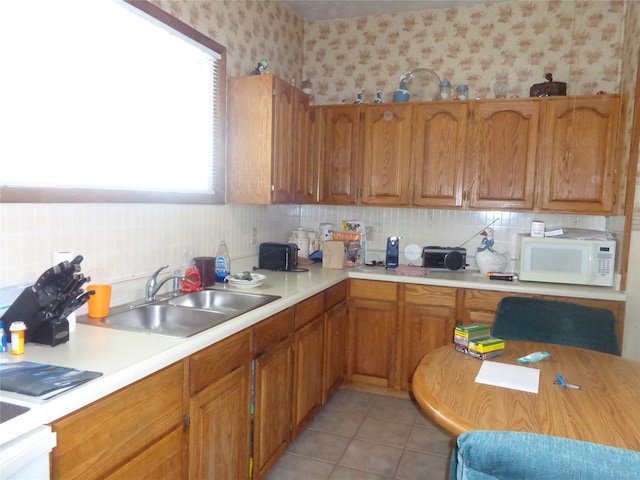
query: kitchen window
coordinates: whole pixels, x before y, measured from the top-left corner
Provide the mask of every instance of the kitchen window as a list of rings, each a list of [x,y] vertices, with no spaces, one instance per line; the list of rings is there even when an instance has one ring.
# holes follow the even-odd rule
[[[14,1],[4,5],[0,23],[0,64],[4,73],[0,77],[0,160],[0,202],[77,202],[224,203],[224,162],[225,48],[148,2],[139,0],[66,0],[62,2],[37,0],[28,2]]]

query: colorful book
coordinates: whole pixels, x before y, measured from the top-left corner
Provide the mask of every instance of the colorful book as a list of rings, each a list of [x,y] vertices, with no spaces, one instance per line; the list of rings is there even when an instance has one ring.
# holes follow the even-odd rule
[[[480,353],[486,353],[498,350],[504,349],[505,345],[504,340],[489,336],[484,338],[472,340],[469,341],[468,346],[469,350],[476,351]]]
[[[478,359],[483,360],[491,359],[502,355],[504,350],[502,349],[497,350],[486,353],[482,353],[468,349],[467,347],[457,344],[455,346],[456,351],[460,352]]]
[[[47,399],[72,388],[85,383],[102,375],[102,373],[27,361],[0,364],[0,389],[21,394]]]
[[[471,323],[473,324],[459,325],[455,328],[454,335],[454,342],[462,345],[467,346],[469,341],[475,339],[484,338],[490,336],[490,325],[481,323]]]

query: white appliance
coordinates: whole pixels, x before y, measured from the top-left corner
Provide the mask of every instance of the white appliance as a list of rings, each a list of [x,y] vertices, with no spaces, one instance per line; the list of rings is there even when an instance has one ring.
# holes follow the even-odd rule
[[[540,237],[520,236],[520,256],[518,276],[520,280],[556,283],[602,286],[610,287],[614,284],[616,249],[616,240],[595,240],[549,237]]]

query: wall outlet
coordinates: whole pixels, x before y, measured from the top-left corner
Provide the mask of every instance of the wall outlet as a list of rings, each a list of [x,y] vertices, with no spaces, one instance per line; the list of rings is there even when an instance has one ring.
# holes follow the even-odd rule
[[[375,228],[372,226],[366,226],[365,229],[365,233],[367,241],[374,241],[375,233]]]
[[[253,226],[251,230],[251,244],[255,246],[256,245],[258,244],[258,238],[257,231],[257,227]]]

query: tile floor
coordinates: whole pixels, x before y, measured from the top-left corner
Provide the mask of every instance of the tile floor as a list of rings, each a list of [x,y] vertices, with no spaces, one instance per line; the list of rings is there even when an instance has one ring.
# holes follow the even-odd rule
[[[294,441],[269,474],[266,480],[432,480],[444,480],[448,478],[448,466],[455,439],[435,425],[422,411],[416,403],[408,399],[355,390],[350,388],[340,388],[301,434]]]

